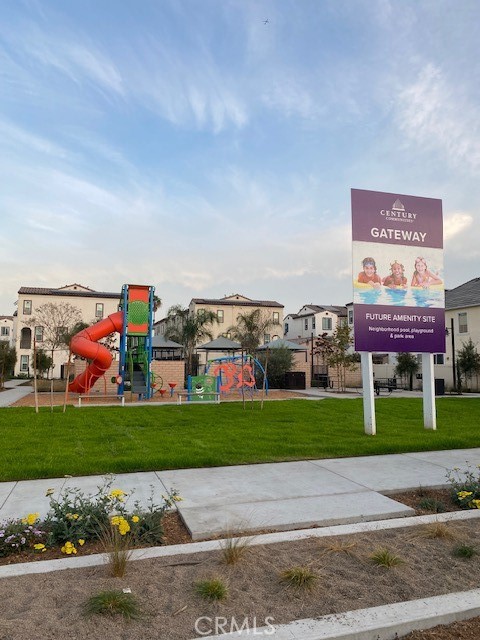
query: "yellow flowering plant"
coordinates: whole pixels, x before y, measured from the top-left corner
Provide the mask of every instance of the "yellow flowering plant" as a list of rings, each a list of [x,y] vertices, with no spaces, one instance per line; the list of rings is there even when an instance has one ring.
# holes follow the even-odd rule
[[[478,466],[473,468],[468,462],[464,471],[457,467],[447,473],[447,477],[452,489],[452,500],[462,508],[467,509],[479,508],[480,500],[480,474]]]
[[[152,545],[161,544],[163,537],[162,519],[167,509],[174,508],[176,503],[181,499],[177,491],[171,489],[166,495],[162,495],[161,505],[156,504],[153,498],[153,490],[146,507],[138,501],[134,502],[130,511],[128,502],[133,494],[113,485],[114,478],[107,476],[94,494],[85,495],[79,489],[71,488],[61,492],[57,498],[50,489],[46,492],[50,500],[50,510],[45,521],[45,525],[49,532],[48,543],[52,546],[62,546],[68,541],[75,543],[79,548],[79,541],[99,540],[104,536],[104,532],[113,526],[121,537],[129,534],[129,546]]]
[[[6,556],[30,550],[38,551],[34,546],[40,544],[44,545],[47,539],[47,533],[39,519],[39,513],[32,513],[22,518],[9,520],[0,525],[0,557],[6,557]]]

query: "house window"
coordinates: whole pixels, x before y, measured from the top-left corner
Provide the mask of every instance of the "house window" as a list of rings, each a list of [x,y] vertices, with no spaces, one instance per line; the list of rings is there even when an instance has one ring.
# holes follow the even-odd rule
[[[0,329],[0,335],[8,337],[10,334],[10,327],[6,326],[2,326]]]
[[[304,326],[305,330],[308,330],[308,319],[305,319]]]
[[[328,331],[332,329],[332,318],[330,317],[323,317],[322,320],[322,330],[324,331]]]
[[[218,323],[224,323],[224,310],[217,310],[217,319]]]
[[[441,354],[434,354],[434,364],[437,365],[443,365],[444,363],[444,355],[443,353]]]
[[[95,317],[98,319],[102,319],[104,316],[104,304],[102,303],[96,303],[95,313]]]
[[[43,342],[44,336],[44,328],[41,326],[36,326],[35,329],[35,341],[38,342]]]
[[[458,315],[459,329],[459,333],[468,333],[467,314],[466,312],[463,313],[459,313]]]
[[[270,335],[271,334],[264,334],[264,344],[265,344],[269,343],[271,338]]]
[[[30,315],[32,312],[32,301],[30,300],[24,300],[23,303],[23,314],[26,315]]]
[[[350,309],[348,312],[348,322],[350,325],[353,324],[353,309]]]
[[[273,323],[278,324],[279,324],[279,312],[273,312]]]
[[[313,331],[316,327],[316,320],[314,316],[312,319],[312,329]]]
[[[23,372],[27,372],[28,374],[29,368],[29,356],[27,355],[21,355],[20,360],[20,371]]]
[[[31,333],[32,333],[30,328],[25,327],[21,330],[20,343],[20,349],[30,349],[31,347]]]
[[[286,322],[284,326],[284,333],[287,334],[289,330],[289,326],[287,322]]]

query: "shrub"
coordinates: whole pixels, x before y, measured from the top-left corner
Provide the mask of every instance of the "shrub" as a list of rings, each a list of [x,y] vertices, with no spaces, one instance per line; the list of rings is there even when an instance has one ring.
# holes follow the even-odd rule
[[[334,541],[325,545],[325,551],[332,553],[345,553],[352,556],[353,550],[356,546],[356,542],[350,542],[350,543],[340,540],[334,540]]]
[[[162,520],[167,509],[181,499],[173,488],[166,496],[162,496],[163,504],[159,506],[153,502],[153,491],[146,508],[141,506],[138,501],[133,504],[133,514],[129,514],[127,510],[128,494],[120,489],[112,489],[113,479],[107,477],[94,495],[86,495],[76,488],[65,490],[58,499],[53,498],[54,489],[48,489],[47,494],[50,498],[50,509],[44,521],[40,522],[37,514],[30,514],[24,519],[7,521],[0,528],[0,557],[30,549],[38,553],[45,551],[45,545],[59,547],[65,555],[75,555],[86,542],[93,540],[101,540],[108,551],[131,549],[135,546],[161,544],[163,540]],[[130,534],[124,538],[124,533]]]
[[[467,463],[467,469],[462,472],[459,468],[455,468],[447,473],[447,479],[451,486],[452,492],[452,500],[461,507],[467,509],[480,508],[480,464],[474,469],[471,465]]]
[[[444,503],[433,498],[426,497],[422,499],[419,503],[419,508],[436,513],[442,513],[446,511],[446,507]]]
[[[250,538],[244,537],[244,538],[228,536],[221,542],[222,560],[226,565],[233,565],[240,561],[247,551],[250,544]]]
[[[89,616],[97,614],[102,615],[107,615],[111,616],[120,615],[127,619],[138,619],[141,615],[138,603],[132,595],[119,590],[106,590],[90,597],[84,605],[84,613]]]
[[[280,581],[290,588],[297,589],[312,590],[319,577],[308,567],[304,566],[295,566],[281,572],[280,577]]]
[[[128,561],[130,559],[132,548],[134,545],[134,538],[132,534],[132,528],[128,520],[122,516],[111,516],[109,523],[102,531],[100,539],[105,551],[108,555],[108,563],[113,577],[124,577]],[[138,519],[138,516],[133,517]]]
[[[478,551],[473,546],[466,544],[462,544],[458,546],[453,550],[453,555],[460,558],[469,559],[476,555],[478,555]]]
[[[121,496],[110,496],[113,479],[108,479],[98,488],[98,492],[93,495],[86,495],[77,488],[68,489],[62,493],[58,499],[52,498],[53,490],[46,491],[50,497],[50,510],[45,520],[45,525],[49,533],[49,542],[53,545],[63,545],[67,542],[76,542],[80,539],[86,540],[99,539],[103,530],[108,526],[110,513],[121,505]]]
[[[162,496],[164,503],[160,506],[153,502],[153,490],[146,509],[142,507],[137,500],[133,505],[133,516],[128,514],[128,503],[129,495],[120,489],[112,489],[113,479],[108,477],[93,495],[86,495],[76,488],[67,490],[57,499],[53,498],[53,489],[46,492],[50,497],[50,510],[45,520],[45,526],[49,533],[49,542],[53,545],[63,545],[67,542],[77,543],[80,539],[85,541],[105,539],[105,532],[111,529],[111,517],[117,515],[128,521],[132,531],[130,542],[133,546],[161,544],[163,537],[162,520],[167,509],[181,499],[173,488],[166,496]]]
[[[438,538],[449,539],[453,539],[456,537],[455,533],[451,531],[450,527],[446,524],[441,522],[435,522],[426,525],[422,527],[417,535],[419,537],[434,539]]]
[[[386,548],[381,548],[372,553],[370,556],[371,561],[378,566],[381,566],[385,568],[391,568],[405,563],[404,560]]]
[[[47,534],[41,525],[37,513],[29,514],[24,519],[15,519],[5,522],[0,529],[0,557],[6,557],[6,556],[28,550],[33,550],[39,552],[46,549],[45,545],[47,538]],[[34,545],[42,545],[37,547]]]
[[[195,589],[198,595],[207,600],[216,601],[224,600],[228,594],[228,587],[220,577],[215,577],[201,581],[200,581],[195,584]]]

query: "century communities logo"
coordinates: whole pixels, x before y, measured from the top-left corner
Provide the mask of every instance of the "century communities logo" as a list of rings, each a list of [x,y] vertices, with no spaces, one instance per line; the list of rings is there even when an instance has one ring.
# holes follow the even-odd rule
[[[393,221],[412,223],[417,217],[417,213],[408,212],[402,202],[397,198],[390,209],[382,209],[380,212],[381,215]]]

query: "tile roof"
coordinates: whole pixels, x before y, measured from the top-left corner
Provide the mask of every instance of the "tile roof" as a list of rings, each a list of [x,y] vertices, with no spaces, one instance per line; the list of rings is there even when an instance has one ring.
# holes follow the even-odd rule
[[[316,313],[324,311],[332,312],[339,316],[346,316],[346,306],[328,305],[318,305],[308,304],[304,307],[311,309]]]
[[[99,292],[91,290],[86,291],[82,290],[68,290],[61,288],[23,287],[18,290],[18,295],[44,295],[68,297],[107,298],[120,299],[122,295],[118,292]]]
[[[190,301],[196,304],[203,304],[223,306],[237,306],[260,307],[276,307],[283,308],[285,306],[275,301],[263,300],[247,300],[241,299],[237,300],[227,299],[214,299],[194,298]]]
[[[480,277],[477,277],[453,289],[447,290],[445,292],[445,307],[447,310],[451,309],[455,309],[480,305]]]

